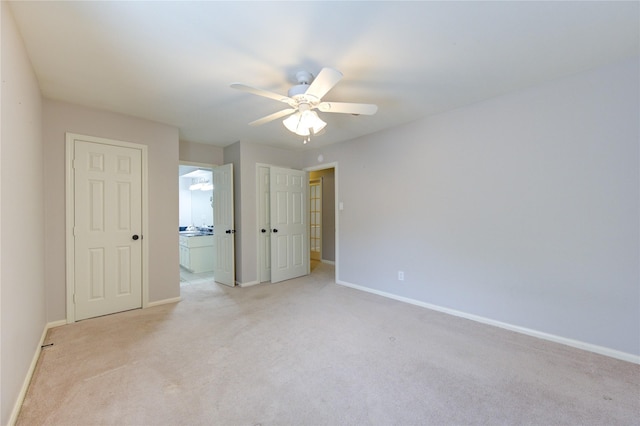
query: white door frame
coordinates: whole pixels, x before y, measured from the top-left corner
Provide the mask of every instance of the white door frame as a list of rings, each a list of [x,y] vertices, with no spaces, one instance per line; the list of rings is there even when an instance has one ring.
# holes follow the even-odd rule
[[[73,165],[75,140],[80,139],[84,141],[128,148],[139,149],[142,155],[141,177],[142,181],[142,242],[142,309],[149,306],[148,271],[148,238],[143,238],[148,235],[148,161],[147,146],[145,145],[110,139],[70,133],[66,133],[65,174],[65,184],[66,222],[65,226],[66,238],[66,301],[67,323],[75,323],[75,305],[74,301],[75,285],[75,239],[73,233],[75,218],[74,202],[75,194]]]
[[[338,162],[332,162],[330,163],[326,163],[315,166],[305,168],[302,170],[309,172],[334,168],[334,181],[335,203],[335,277],[335,281],[338,282],[339,272],[339,262],[340,258],[339,253],[339,208],[340,204],[339,191],[339,183]]]

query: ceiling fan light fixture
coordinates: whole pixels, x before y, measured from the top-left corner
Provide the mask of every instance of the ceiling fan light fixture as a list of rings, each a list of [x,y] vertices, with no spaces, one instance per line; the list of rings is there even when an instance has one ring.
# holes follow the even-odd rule
[[[320,119],[316,112],[311,110],[304,110],[291,115],[283,121],[284,126],[291,132],[301,136],[308,136],[311,134],[317,134],[325,127],[327,123]]]
[[[300,71],[296,73],[297,84],[289,89],[287,97],[265,90],[239,83],[231,83],[232,88],[278,101],[287,104],[289,108],[273,113],[248,124],[252,126],[260,125],[287,116],[282,122],[289,131],[305,138],[305,143],[309,142],[310,135],[318,135],[325,129],[326,123],[320,119],[314,110],[317,109],[322,112],[361,115],[359,114],[371,115],[375,114],[378,108],[373,104],[322,101],[322,98],[339,82],[343,75],[340,71],[325,66],[316,77],[306,71]]]

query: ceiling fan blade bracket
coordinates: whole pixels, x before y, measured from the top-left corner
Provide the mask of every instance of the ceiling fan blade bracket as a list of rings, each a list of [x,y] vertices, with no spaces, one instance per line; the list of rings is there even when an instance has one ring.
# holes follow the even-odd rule
[[[296,109],[292,108],[288,108],[290,109],[285,109],[266,116],[262,118],[253,121],[248,124],[251,126],[256,126],[261,125],[296,112]]]

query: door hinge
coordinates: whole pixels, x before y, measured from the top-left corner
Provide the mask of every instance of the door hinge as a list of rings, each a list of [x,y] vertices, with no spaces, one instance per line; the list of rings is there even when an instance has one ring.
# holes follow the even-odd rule
[[[72,299],[73,299],[73,302],[75,305],[76,301],[76,296],[74,292]]]

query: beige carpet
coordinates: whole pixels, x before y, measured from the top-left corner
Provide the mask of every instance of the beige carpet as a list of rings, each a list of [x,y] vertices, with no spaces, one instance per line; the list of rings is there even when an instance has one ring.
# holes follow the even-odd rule
[[[88,320],[50,330],[45,343],[55,344],[44,349],[18,420],[19,425],[457,425],[477,424],[494,425],[640,425],[640,366],[559,345],[350,289],[333,284],[333,267],[320,264],[311,276],[276,284],[266,284],[248,288],[229,288],[204,281],[182,286],[183,302]]]

